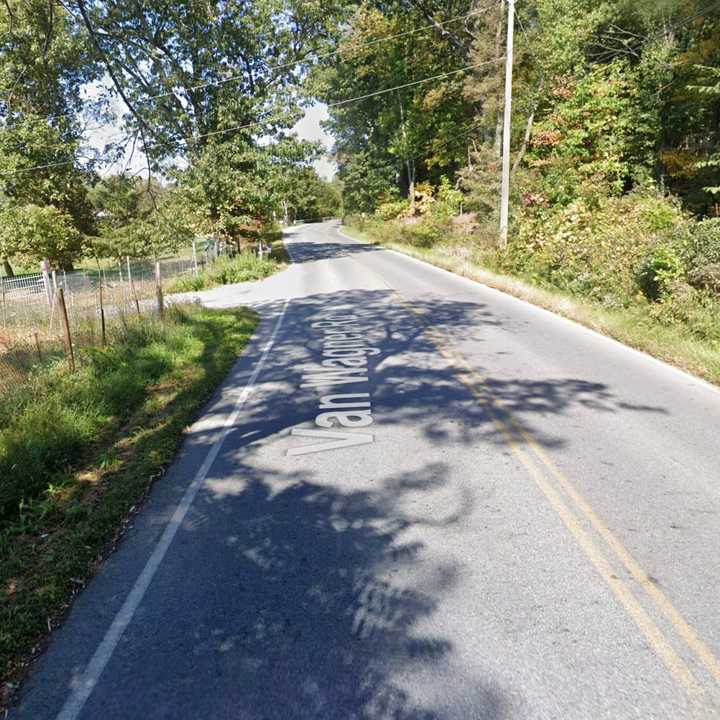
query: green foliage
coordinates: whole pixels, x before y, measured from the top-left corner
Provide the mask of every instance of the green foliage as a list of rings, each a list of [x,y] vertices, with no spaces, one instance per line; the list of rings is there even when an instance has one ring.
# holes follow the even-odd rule
[[[692,225],[689,241],[686,250],[686,263],[690,269],[699,269],[707,265],[720,263],[720,218],[712,218]]]
[[[26,264],[37,267],[37,263],[46,258],[57,268],[71,268],[73,263],[82,253],[83,241],[70,216],[51,205],[40,207],[33,205],[9,206],[0,212],[0,254],[6,257],[16,257]]]
[[[691,234],[684,248],[684,262],[687,269],[687,280],[689,284],[698,289],[709,291],[720,296],[720,219],[715,218],[705,220],[692,226]]]
[[[432,213],[438,218],[448,219],[458,214],[462,205],[464,198],[463,192],[453,187],[447,177],[443,176],[436,193],[436,201],[432,209]]]
[[[643,293],[649,300],[656,301],[669,294],[675,284],[683,275],[684,271],[682,261],[679,255],[672,247],[663,245],[652,249],[643,261],[638,272],[638,284]]]
[[[260,280],[273,274],[284,266],[273,256],[260,258],[257,254],[250,252],[243,252],[233,257],[221,257],[196,277],[190,276],[175,279],[169,282],[166,287],[167,292],[174,293],[196,291],[222,285],[239,283]]]
[[[380,197],[388,201],[398,192],[406,196],[417,182],[438,183],[441,175],[454,173],[462,164],[466,150],[464,135],[472,123],[474,113],[463,92],[464,77],[458,74],[427,84],[413,84],[424,77],[446,73],[468,64],[469,36],[450,24],[445,32],[429,32],[419,37],[407,32],[428,23],[428,12],[439,23],[470,9],[469,1],[450,6],[437,4],[430,10],[418,2],[377,4],[372,2],[348,4],[355,11],[349,20],[338,27],[337,56],[319,65],[312,76],[311,88],[316,96],[329,103],[360,96],[364,99],[330,108],[328,127],[335,137],[340,179],[344,182],[345,211],[349,213],[373,213]],[[400,85],[406,85],[391,94],[381,91]]]
[[[638,104],[638,89],[626,62],[616,61],[611,64],[598,66],[579,81],[569,77],[558,83],[553,91],[558,98],[552,113],[536,124],[528,157],[529,166],[538,170],[542,178],[541,190],[550,202],[567,204],[581,195],[621,194],[640,173],[640,158],[646,157],[646,149],[651,137]]]
[[[10,205],[53,205],[71,217],[76,228],[83,233],[92,230],[92,217],[84,183],[88,176],[79,159],[81,126],[74,114],[81,107],[80,88],[98,76],[98,66],[89,59],[86,39],[76,32],[73,18],[64,7],[41,0],[9,0],[0,5],[0,117],[0,192]]]
[[[38,371],[11,402],[15,409],[12,413],[5,407],[0,417],[0,521],[17,512],[19,502],[34,499],[64,470],[80,461],[84,452],[108,424],[122,422],[143,398],[147,387],[164,375],[173,364],[173,353],[187,353],[189,340],[179,327],[170,330],[161,324],[146,321],[118,329],[109,347],[89,350],[81,359],[81,371],[69,376],[63,363]]]
[[[380,203],[375,210],[375,215],[384,221],[396,219],[404,215],[408,212],[409,206],[409,200],[401,199]]]
[[[394,171],[392,165],[373,158],[369,152],[358,152],[340,163],[340,174],[343,184],[343,203],[345,212],[350,214],[367,213],[372,213],[379,203],[390,201],[397,197],[398,192],[394,182]]]
[[[533,202],[525,206],[517,221],[517,227],[506,257],[502,259],[503,266],[516,272],[527,274],[544,283],[613,305],[630,303],[637,290],[637,278],[641,267],[650,253],[659,245],[676,246],[687,235],[687,221],[677,206],[663,197],[652,194],[635,193],[627,196],[602,198],[598,200],[578,199],[566,205],[546,207]]]
[[[197,413],[237,359],[257,324],[257,315],[246,310],[214,310],[174,306],[168,310],[163,327],[150,320],[132,321],[130,330],[112,336],[114,347],[85,358],[78,373],[68,377],[59,366],[38,368],[28,384],[17,388],[17,395],[4,403],[0,398],[0,447],[7,448],[7,442],[32,464],[27,469],[0,450],[0,494],[7,507],[0,525],[0,585],[11,589],[0,604],[0,671],[6,679],[28,664],[33,649],[47,633],[49,623],[56,625],[77,590],[79,582],[91,576],[130,512],[146,494],[149,486],[174,456]],[[36,460],[47,455],[59,469],[52,474]],[[33,427],[22,434],[31,417],[36,417],[42,432]],[[110,415],[104,423],[97,407]],[[157,378],[150,383],[144,374],[149,372]],[[65,435],[72,443],[57,442]],[[60,467],[60,458],[72,463]],[[32,484],[20,485],[23,477]]]
[[[328,181],[320,178],[314,168],[302,165],[287,166],[275,187],[276,207],[274,213],[288,222],[301,219],[306,220],[318,220],[329,217],[336,217],[341,213],[342,199],[340,188],[336,181]]]
[[[399,231],[398,235],[401,241],[405,242],[415,247],[428,248],[433,246],[447,237],[449,233],[449,229],[446,223],[434,217],[427,217],[415,223],[409,224],[403,224],[399,227]]]

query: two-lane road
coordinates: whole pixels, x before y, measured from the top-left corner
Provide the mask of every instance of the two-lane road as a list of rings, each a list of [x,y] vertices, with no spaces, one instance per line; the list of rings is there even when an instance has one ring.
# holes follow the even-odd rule
[[[294,265],[264,282],[205,293],[208,305],[254,304],[264,317],[257,336],[205,414],[189,432],[183,453],[153,492],[129,535],[81,597],[37,664],[11,717],[39,720],[273,719],[386,720],[720,718],[720,392],[702,382],[536,307],[398,254],[349,240],[330,223],[295,228],[287,234]]]

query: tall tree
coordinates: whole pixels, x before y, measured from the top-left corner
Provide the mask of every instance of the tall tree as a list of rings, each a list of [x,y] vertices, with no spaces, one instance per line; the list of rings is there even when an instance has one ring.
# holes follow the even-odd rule
[[[53,0],[5,0],[0,6],[0,198],[0,203],[11,206],[36,205],[51,205],[70,216],[76,229],[85,232],[92,228],[92,215],[83,184],[88,177],[87,164],[82,162],[79,150],[83,129],[77,115],[82,108],[81,87],[97,77],[98,69],[89,56],[85,38],[66,9]],[[6,256],[5,271],[13,271]],[[71,263],[71,256],[65,255],[66,262]]]

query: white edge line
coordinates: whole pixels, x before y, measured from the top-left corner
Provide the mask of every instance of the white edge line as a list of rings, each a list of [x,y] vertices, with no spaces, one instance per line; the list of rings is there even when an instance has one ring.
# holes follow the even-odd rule
[[[472,279],[399,251],[385,247],[380,242],[377,246],[388,252],[410,261],[421,264],[435,271],[448,275],[453,278],[476,286],[480,286],[489,291],[498,293],[514,301],[528,306],[540,312],[545,313],[560,321],[571,325],[617,346],[678,375],[716,393],[720,393],[720,388],[704,379],[656,357],[642,350],[635,348],[599,331],[589,327],[577,321],[507,292],[486,284],[481,281]],[[337,227],[337,232],[342,236],[354,242],[362,243],[363,241],[348,235]],[[516,278],[521,282],[521,278]]]
[[[283,321],[289,302],[287,298],[270,337],[255,367],[253,373],[239,396],[231,413],[226,419],[221,433],[209,451],[203,463],[176,508],[153,552],[84,671],[55,720],[76,720],[97,684],[124,632],[130,623],[186,515],[228,436],[236,423],[238,416],[249,396],[271,350]]]

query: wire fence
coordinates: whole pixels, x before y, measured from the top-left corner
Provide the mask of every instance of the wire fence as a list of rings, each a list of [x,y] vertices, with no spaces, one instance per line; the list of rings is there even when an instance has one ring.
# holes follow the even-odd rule
[[[75,363],[75,350],[85,347],[105,345],[110,326],[147,314],[162,313],[164,308],[163,285],[165,281],[179,277],[197,275],[226,251],[220,243],[208,243],[207,251],[184,258],[163,259],[158,261],[126,259],[115,266],[73,272],[55,271],[0,279],[0,393],[11,391],[17,384],[25,381],[33,368],[59,357],[65,357],[72,368]]]

